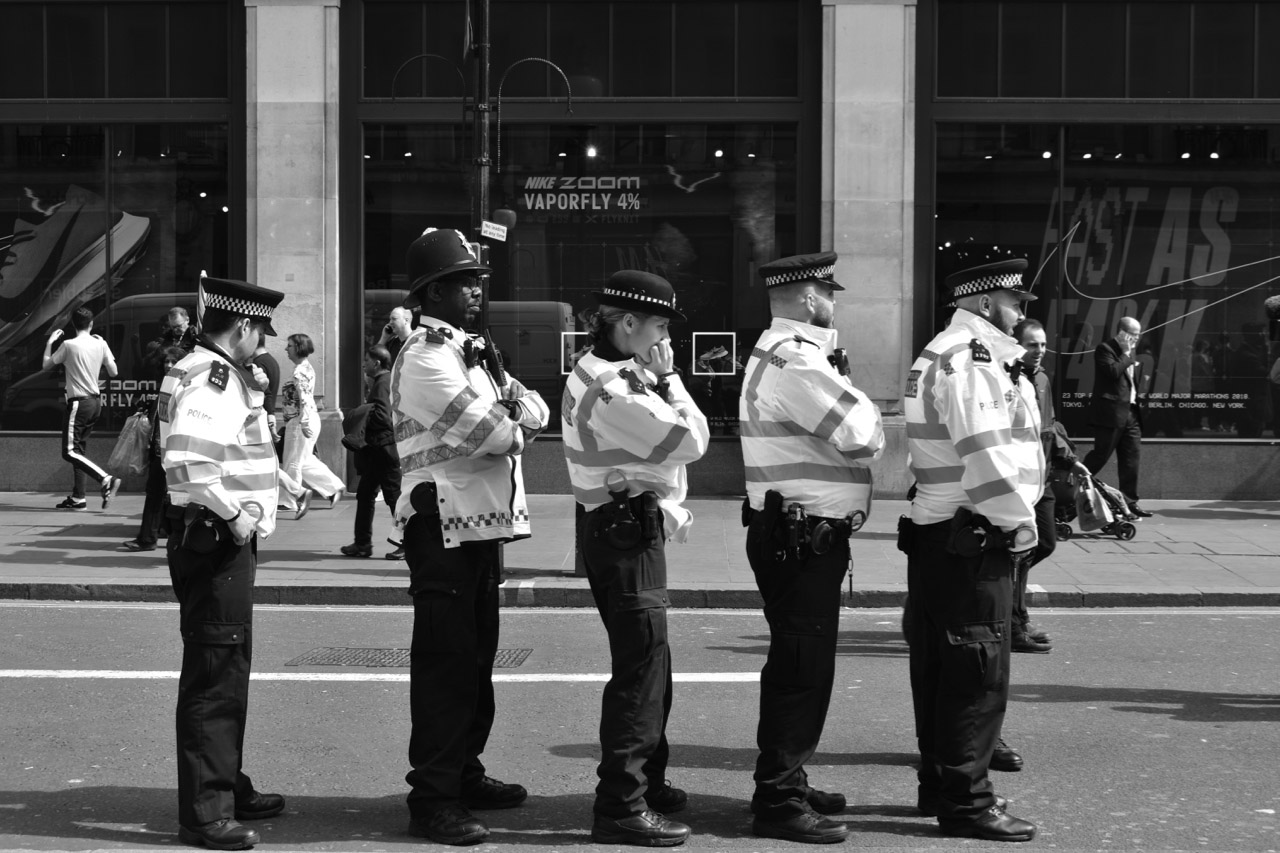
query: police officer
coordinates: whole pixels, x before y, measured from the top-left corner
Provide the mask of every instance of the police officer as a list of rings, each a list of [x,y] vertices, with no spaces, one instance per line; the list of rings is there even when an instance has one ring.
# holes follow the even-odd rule
[[[665,542],[684,542],[692,523],[691,514],[680,505],[687,495],[686,465],[702,457],[709,443],[708,425],[676,371],[669,336],[669,323],[684,320],[670,282],[659,276],[631,269],[614,273],[594,295],[600,306],[581,315],[594,347],[575,364],[563,397],[564,448],[574,495],[585,511],[581,531],[581,547],[592,592],[608,636],[613,672],[603,691],[600,731],[602,757],[598,769],[592,837],[596,843],[670,847],[685,842],[690,828],[663,815],[684,808],[688,795],[665,780],[669,749],[665,733],[673,695],[666,615],[668,605]]]
[[[987,775],[1007,704],[1013,576],[1019,563],[1031,557],[1038,542],[1034,508],[1046,479],[1036,395],[1027,377],[1014,369],[1024,351],[1009,335],[1023,316],[1023,301],[1036,298],[1023,289],[1024,259],[992,263],[948,276],[942,303],[957,308],[947,327],[928,344],[910,371],[904,393],[910,466],[917,483],[909,518],[901,519],[899,547],[908,554],[908,633],[911,684],[921,765],[918,774],[918,806],[925,815],[937,816],[943,834],[1001,841],[1027,841],[1035,836],[1035,825],[1007,814]]]
[[[844,810],[846,797],[810,787],[804,765],[815,752],[824,726],[833,686],[841,584],[850,562],[849,536],[866,521],[871,505],[872,477],[866,463],[880,454],[885,442],[878,408],[848,379],[848,370],[833,327],[836,291],[845,290],[833,277],[837,254],[827,252],[782,258],[761,267],[773,317],[747,365],[740,405],[740,426],[749,506],[743,512],[749,527],[746,552],[764,603],[770,634],[769,654],[761,674],[760,711],[752,829],[755,835],[807,843],[841,842],[848,834],[846,825],[823,816]]]
[[[243,849],[259,843],[259,834],[238,821],[268,818],[284,811],[282,795],[258,793],[241,768],[252,650],[252,603],[258,536],[269,536],[275,529],[277,462],[263,404],[261,368],[245,369],[262,333],[275,335],[269,320],[284,294],[240,281],[204,278],[201,283],[205,308],[195,350],[172,367],[163,380],[157,406],[170,506],[167,556],[172,585],[180,605],[180,625],[184,648],[176,713],[180,841],[217,849]]]
[[[409,834],[445,844],[474,844],[488,836],[489,828],[470,809],[515,808],[528,797],[524,787],[489,778],[480,759],[496,715],[492,671],[499,635],[500,543],[529,537],[530,527],[520,464],[522,450],[548,423],[549,412],[541,397],[505,374],[490,342],[465,330],[478,316],[483,295],[479,275],[490,272],[459,231],[430,228],[408,248],[407,263],[411,289],[405,304],[421,310],[420,324],[404,344],[391,376],[392,415],[404,482],[396,510],[409,569],[414,609],[410,670],[411,736],[409,746]]]

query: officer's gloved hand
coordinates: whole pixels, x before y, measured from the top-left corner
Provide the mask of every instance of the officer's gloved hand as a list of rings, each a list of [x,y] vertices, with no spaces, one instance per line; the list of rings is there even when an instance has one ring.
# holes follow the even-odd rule
[[[1034,555],[1038,540],[1038,534],[1034,526],[1024,525],[1017,528],[1009,534],[1008,547],[1011,557],[1011,561],[1015,571],[1019,571],[1029,565]]]

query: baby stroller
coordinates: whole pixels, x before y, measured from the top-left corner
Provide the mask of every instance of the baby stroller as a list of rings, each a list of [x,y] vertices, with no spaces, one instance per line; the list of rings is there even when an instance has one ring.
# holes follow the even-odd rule
[[[1071,522],[1076,520],[1082,533],[1096,531],[1104,535],[1112,535],[1127,542],[1135,537],[1137,528],[1129,519],[1128,505],[1122,493],[1105,483],[1095,475],[1085,477],[1072,471],[1055,471],[1050,478],[1049,484],[1054,493],[1056,534],[1059,541],[1070,539],[1073,533]]]

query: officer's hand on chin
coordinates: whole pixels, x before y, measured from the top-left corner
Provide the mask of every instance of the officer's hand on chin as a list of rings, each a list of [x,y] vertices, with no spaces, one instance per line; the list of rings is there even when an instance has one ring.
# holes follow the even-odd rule
[[[653,345],[647,353],[637,353],[636,359],[650,371],[659,376],[671,372],[674,364],[674,353],[669,340],[663,340]]]

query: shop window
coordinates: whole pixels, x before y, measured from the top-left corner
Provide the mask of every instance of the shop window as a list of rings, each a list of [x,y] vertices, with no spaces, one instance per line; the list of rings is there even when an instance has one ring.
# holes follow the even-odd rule
[[[114,48],[107,54],[107,96],[113,98],[160,98],[166,95],[165,51],[154,48],[165,43],[167,9],[162,4],[111,4],[107,8],[107,43]],[[136,46],[133,50],[118,49],[126,45]]]
[[[952,0],[940,0],[937,9],[938,50],[937,89],[939,97],[993,97],[997,95],[997,73],[999,54],[997,42],[999,15],[999,5],[994,2],[956,2]]]
[[[676,95],[683,97],[734,96],[734,71],[736,67],[735,42],[735,4],[730,2],[702,2],[698,0],[675,3],[675,71]]]
[[[1280,434],[1280,403],[1267,376],[1280,357],[1280,342],[1261,308],[1262,295],[1280,273],[1271,235],[1279,210],[1270,188],[1278,176],[1274,152],[1280,148],[1280,125],[943,125],[938,130],[935,270],[939,278],[951,270],[1008,256],[1028,258],[1028,278],[1039,298],[1028,310],[1048,330],[1051,353],[1047,366],[1058,393],[1058,415],[1073,435],[1091,436],[1088,412],[1094,377],[1093,349],[1112,335],[1121,316],[1135,317],[1145,329],[1137,351],[1149,381],[1138,389],[1144,436],[1248,439]]]
[[[49,98],[72,98],[79,99],[100,98],[105,95],[105,68],[104,7],[99,4],[48,4],[46,8],[47,22],[46,36],[49,54],[46,70]]]
[[[0,134],[0,233],[9,234],[0,244],[0,429],[59,429],[63,412],[60,371],[41,371],[41,355],[52,328],[67,329],[70,312],[82,304],[92,310],[120,365],[120,376],[106,383],[103,429],[118,428],[146,393],[154,393],[156,376],[146,355],[160,316],[176,305],[194,309],[194,292],[201,269],[216,277],[229,275],[228,143],[226,125],[147,124],[111,125],[3,125]]]
[[[588,3],[552,2],[550,6],[550,45],[548,54],[563,70],[568,77],[574,97],[602,97],[608,93],[609,77],[609,3]],[[537,66],[529,63],[528,70],[532,74]],[[553,86],[553,91],[559,92],[559,86]],[[635,33],[629,33],[628,38],[635,38]]]
[[[612,53],[613,95],[620,97],[670,97],[672,93],[672,5],[667,2],[655,3],[615,3],[613,11],[613,30],[611,36]]]
[[[560,125],[504,124],[502,172],[491,171],[491,207],[514,211],[515,223],[504,241],[491,244],[490,324],[514,374],[549,400],[557,430],[564,375],[583,342],[574,318],[610,274],[625,267],[663,274],[673,283],[689,322],[673,329],[678,356],[697,400],[712,421],[714,434],[734,435],[742,370],[756,338],[769,322],[766,298],[755,269],[760,264],[796,250],[796,126],[788,124],[652,123]],[[455,163],[415,156],[410,161],[370,157],[365,162],[364,265],[365,344],[375,341],[389,311],[403,299],[408,283],[403,265],[406,247],[428,226],[470,229],[470,175]],[[365,125],[365,151],[377,150],[388,136],[399,134],[423,151],[423,140],[461,137],[462,126],[390,126]]]
[[[738,95],[744,97],[796,97],[798,93],[799,44],[798,23],[799,10],[794,2],[752,2],[737,3],[738,24]]]
[[[1062,92],[1061,72],[1062,44],[1062,4],[1054,2],[1003,3],[1000,36],[1001,40],[1000,93],[1001,97],[1060,97]]]
[[[1190,3],[1131,3],[1130,10],[1129,46],[1130,98],[1185,98],[1190,96]]]
[[[4,49],[0,51],[0,98],[38,98],[43,96],[43,74],[32,73],[38,68],[42,73],[44,66],[44,22],[43,7],[39,5],[0,4],[0,33],[4,33]]]
[[[544,2],[521,2],[517,0],[494,0],[491,5],[491,45],[492,91],[496,96],[503,73],[521,59],[532,57],[544,57],[561,65],[564,58],[550,55],[548,49],[548,4]],[[548,89],[551,71],[544,63],[523,63],[507,76],[502,92],[503,97],[547,97],[550,91],[560,96],[563,85],[556,74],[555,90]],[[599,32],[597,37],[604,38],[605,30]]]
[[[1264,3],[1258,7],[1258,29],[1256,43],[1267,47],[1258,52],[1257,98],[1275,99],[1280,97],[1280,52],[1269,48],[1280,40],[1280,5]]]
[[[230,51],[228,10],[226,3],[184,3],[179,6],[170,5],[169,20],[169,67],[170,83],[169,98],[229,98],[228,71],[228,58]],[[190,50],[189,46],[199,44],[200,50]]]
[[[1248,98],[1253,96],[1254,40],[1254,3],[1232,2],[1206,4],[1202,2],[1195,5],[1193,56],[1194,78],[1192,84],[1193,96],[1199,98]]]
[[[1066,15],[1064,95],[1069,98],[1124,98],[1126,76],[1125,57],[1127,12],[1125,4],[1109,1],[1101,3],[1067,3],[1064,10]]]

